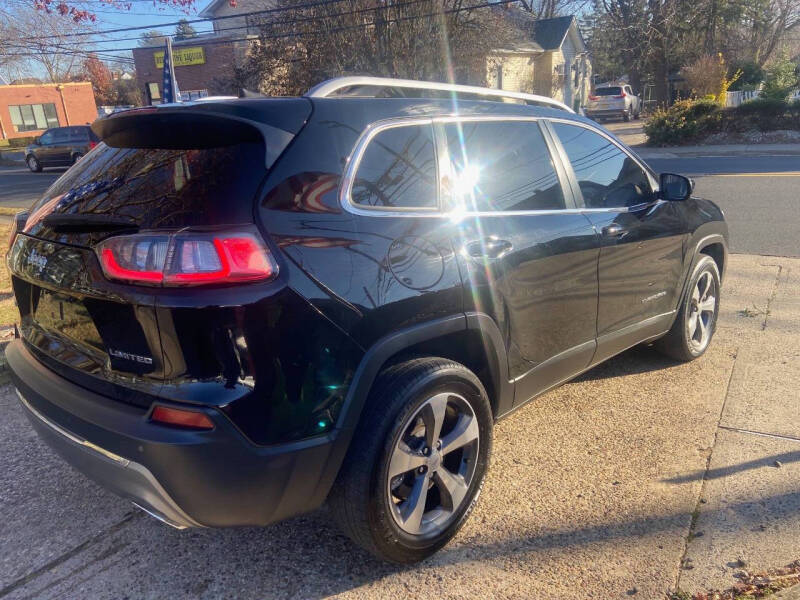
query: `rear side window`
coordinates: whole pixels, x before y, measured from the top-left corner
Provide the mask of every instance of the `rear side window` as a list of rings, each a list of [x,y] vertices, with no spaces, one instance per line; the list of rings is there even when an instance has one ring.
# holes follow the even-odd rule
[[[75,141],[88,140],[88,133],[89,129],[86,127],[71,127],[67,129],[68,131],[68,136],[70,140]]]
[[[644,170],[627,154],[605,137],[586,128],[557,122],[552,124],[565,150],[574,171],[587,208],[608,208],[627,207],[650,202],[655,199],[649,178]]]
[[[370,208],[421,209],[436,209],[438,205],[435,149],[431,125],[409,125],[386,129],[379,132],[371,139],[358,164],[351,192],[351,202],[358,206]]]
[[[491,211],[511,211],[556,210],[565,208],[563,192],[549,151],[538,124],[532,121],[486,121],[474,122],[467,121],[459,123],[450,123],[445,126],[449,153],[454,181],[450,183],[455,201],[464,204],[467,210],[484,212]]]

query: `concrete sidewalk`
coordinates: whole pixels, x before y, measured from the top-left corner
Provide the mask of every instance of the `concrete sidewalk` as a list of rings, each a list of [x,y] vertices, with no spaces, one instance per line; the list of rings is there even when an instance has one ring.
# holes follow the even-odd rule
[[[474,514],[453,542],[432,558],[416,566],[400,567],[380,563],[351,545],[332,525],[325,510],[266,528],[176,531],[158,523],[64,465],[32,432],[10,387],[0,388],[0,597],[4,599],[81,597],[92,598],[341,598],[349,600],[393,598],[570,599],[661,599],[677,587],[691,592],[732,587],[739,558],[753,571],[781,567],[800,557],[800,412],[797,408],[800,359],[800,259],[732,255],[729,264],[717,336],[705,357],[690,363],[675,363],[646,348],[633,349],[534,401],[496,426],[492,465]]]
[[[730,587],[734,582],[733,575],[745,564],[750,572],[780,567],[800,558],[800,392],[800,260],[768,257],[733,256],[723,296],[724,301],[717,340],[735,347],[735,358],[707,468],[703,472],[687,473],[678,480],[696,479],[703,481],[677,586],[690,592]]]

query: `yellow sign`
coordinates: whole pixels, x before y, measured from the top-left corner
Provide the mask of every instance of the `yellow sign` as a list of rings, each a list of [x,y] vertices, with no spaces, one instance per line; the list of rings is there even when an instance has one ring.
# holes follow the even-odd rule
[[[183,66],[204,64],[205,60],[204,47],[195,47],[177,48],[173,47],[173,58],[175,67]],[[154,53],[155,64],[158,69],[163,68],[164,58],[164,50]]]

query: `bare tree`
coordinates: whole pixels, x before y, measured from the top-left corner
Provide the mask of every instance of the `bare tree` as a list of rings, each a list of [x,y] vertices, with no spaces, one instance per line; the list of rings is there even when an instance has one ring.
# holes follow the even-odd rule
[[[546,19],[561,16],[580,14],[591,4],[591,0],[520,0],[524,7],[538,19]]]
[[[278,0],[278,6],[285,10],[278,18],[262,22],[260,38],[250,53],[246,66],[238,72],[237,82],[275,94],[291,95],[301,93],[323,79],[346,74],[367,74],[431,80],[485,83],[487,53],[508,44],[520,34],[506,17],[502,6],[490,7],[481,0],[392,0],[378,3],[373,0],[358,0],[300,8],[291,0]]]
[[[50,14],[28,6],[26,2],[15,2],[7,1],[0,10],[0,47],[0,59],[16,65],[19,70],[28,74],[42,74],[47,81],[54,83],[67,81],[81,71],[83,60],[86,55],[83,49],[86,40],[81,37],[72,37],[66,34],[90,31],[88,23],[78,23],[55,14]]]
[[[736,18],[733,22],[723,23],[721,27],[726,49],[731,54],[742,60],[751,61],[761,67],[780,49],[781,41],[787,32],[800,29],[800,0],[741,0],[736,6]]]
[[[775,56],[788,32],[800,30],[800,0],[594,0],[594,11],[585,22],[596,73],[629,76],[635,85],[647,78],[655,84],[657,99],[667,100],[668,77],[702,56],[722,53],[728,64],[752,63],[758,68]]]

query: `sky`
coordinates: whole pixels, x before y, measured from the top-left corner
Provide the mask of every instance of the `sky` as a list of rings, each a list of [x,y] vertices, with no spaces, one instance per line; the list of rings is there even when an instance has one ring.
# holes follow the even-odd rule
[[[144,29],[103,35],[94,35],[72,39],[79,39],[85,41],[85,50],[101,51],[100,58],[107,61],[113,53],[131,59],[133,54],[128,50],[113,52],[117,49],[137,47],[140,34],[152,29],[160,30],[168,34],[174,33],[175,25],[164,26],[163,23],[173,23],[183,18],[190,21],[199,19],[198,13],[209,4],[212,0],[196,0],[196,4],[188,13],[176,8],[169,8],[150,0],[122,0],[117,4],[130,3],[131,9],[116,8],[107,4],[107,0],[81,0],[76,6],[89,9],[96,15],[96,22],[91,26],[92,30],[100,31],[125,27],[148,27]],[[46,78],[46,72],[43,66],[34,59],[0,66],[0,75],[9,81],[22,77]],[[212,31],[210,20],[191,24],[199,34]],[[49,17],[57,22],[59,18],[69,19],[53,14]],[[10,13],[13,16],[15,10],[11,4]],[[133,69],[132,64],[128,65],[125,69]]]
[[[174,32],[174,26],[160,27],[160,24],[174,22],[184,17],[190,21],[200,18],[196,15],[212,1],[210,0],[197,0],[195,7],[187,13],[179,9],[157,7],[152,0],[132,0],[130,10],[118,9],[105,6],[101,8],[94,10],[97,20],[95,25],[98,30],[112,29],[120,27],[133,27],[153,25],[152,29],[160,29],[166,33]],[[105,42],[96,45],[105,49],[124,48],[129,48],[137,45],[137,41],[127,40],[116,42]],[[207,22],[191,24],[198,33],[209,32],[213,29],[211,23]],[[111,34],[107,37],[134,37],[148,30],[136,30],[138,31]],[[123,54],[130,55],[130,51]]]

